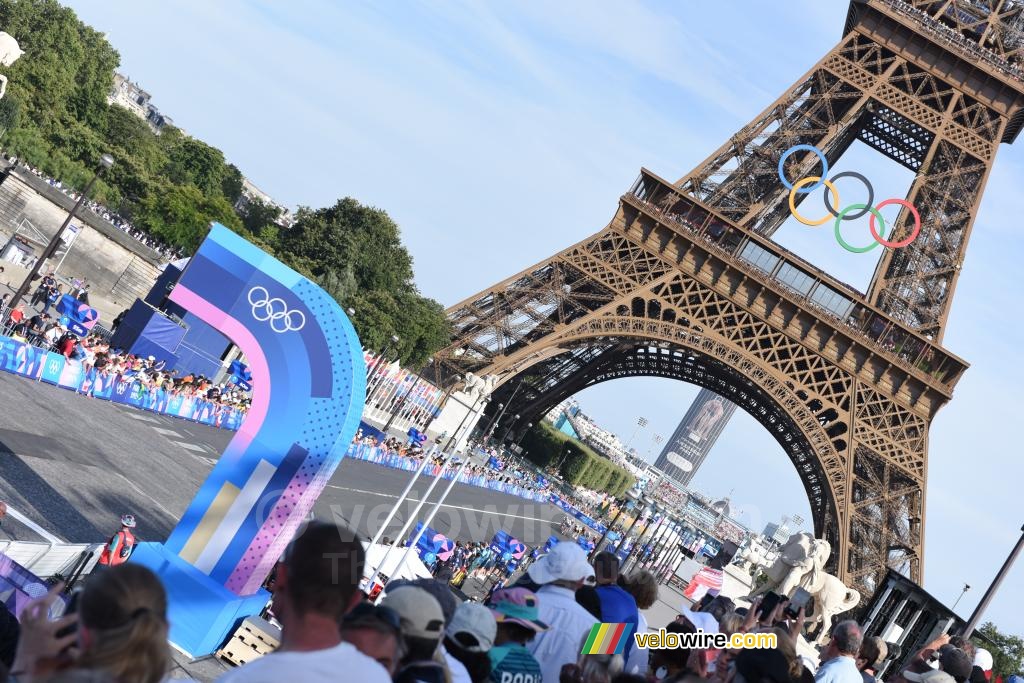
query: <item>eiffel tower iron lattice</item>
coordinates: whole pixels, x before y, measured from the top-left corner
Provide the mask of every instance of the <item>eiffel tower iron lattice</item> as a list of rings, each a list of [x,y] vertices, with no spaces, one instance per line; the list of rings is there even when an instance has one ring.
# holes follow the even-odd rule
[[[610,223],[598,233],[450,308],[454,342],[434,357],[434,380],[452,387],[468,372],[498,377],[493,403],[506,402],[515,386],[518,390],[506,413],[520,415],[512,436],[566,397],[590,385],[616,378],[645,375],[678,378],[713,390],[750,413],[770,430],[792,460],[809,496],[816,533],[832,543],[832,571],[868,596],[890,565],[922,580],[928,428],[938,409],[948,401],[967,364],[941,346],[942,335],[980,199],[999,144],[1013,142],[1024,122],[1024,3],[1008,0],[853,0],[842,40],[779,98],[684,178],[672,183],[645,169],[621,199]],[[774,243],[770,237],[789,215],[788,194],[777,173],[780,156],[795,144],[812,145],[823,151],[831,166],[856,139],[917,173],[906,198],[921,212],[922,232],[908,247],[884,250],[867,293],[859,292]],[[814,175],[819,161],[810,153],[790,154],[784,172],[791,179]],[[910,235],[912,220],[904,209],[889,235],[894,241]]]

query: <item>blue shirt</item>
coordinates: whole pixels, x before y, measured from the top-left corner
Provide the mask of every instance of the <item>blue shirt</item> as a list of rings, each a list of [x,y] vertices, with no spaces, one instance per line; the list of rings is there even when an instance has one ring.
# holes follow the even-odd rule
[[[623,654],[628,658],[634,643],[633,633],[635,634],[638,621],[638,608],[634,598],[626,591],[617,585],[602,585],[595,588],[595,590],[601,603],[601,623],[624,623],[633,625]]]
[[[854,659],[848,656],[840,656],[832,659],[822,665],[817,671],[815,675],[815,679],[816,683],[863,683],[863,679],[860,672],[857,668]]]

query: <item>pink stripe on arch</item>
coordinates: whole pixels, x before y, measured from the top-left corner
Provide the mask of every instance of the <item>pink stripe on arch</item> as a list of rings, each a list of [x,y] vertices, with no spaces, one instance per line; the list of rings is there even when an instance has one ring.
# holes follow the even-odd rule
[[[229,445],[223,457],[229,459],[236,458],[246,450],[262,427],[268,413],[271,390],[270,374],[266,358],[260,345],[247,327],[224,311],[218,308],[198,294],[179,284],[172,291],[168,298],[181,306],[224,334],[241,349],[249,364],[253,379],[252,384],[253,388],[251,405],[236,435]]]

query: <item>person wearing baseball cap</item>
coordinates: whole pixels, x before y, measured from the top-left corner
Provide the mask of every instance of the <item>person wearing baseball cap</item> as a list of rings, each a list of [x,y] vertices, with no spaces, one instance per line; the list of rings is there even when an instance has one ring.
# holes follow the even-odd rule
[[[939,649],[939,668],[954,678],[957,683],[965,683],[970,678],[973,667],[972,661],[964,651],[951,644],[946,644]]]
[[[549,626],[549,630],[540,633],[525,645],[540,664],[544,681],[558,681],[563,665],[576,663],[582,643],[598,620],[576,601],[576,591],[595,573],[588,561],[586,551],[576,543],[566,541],[555,544],[549,552],[531,565],[527,573],[528,578],[541,586],[536,590],[539,620]]]
[[[399,669],[394,678],[394,683],[447,683],[451,676],[438,649],[444,633],[444,614],[438,601],[425,588],[409,585],[402,585],[386,592],[381,604],[399,614],[406,654],[399,663]]]
[[[489,651],[491,666],[491,679],[495,681],[510,680],[525,683],[542,683],[541,665],[526,646],[538,634],[548,630],[548,625],[539,619],[538,596],[526,588],[514,587],[495,592],[490,607],[497,625],[495,644]]]
[[[972,683],[985,683],[991,680],[992,670],[994,663],[993,655],[987,650],[979,647],[975,650],[972,673],[970,679]]]
[[[497,629],[496,620],[490,609],[481,604],[473,602],[465,602],[458,605],[451,620],[447,625],[443,645],[449,656],[455,658],[467,671],[467,681],[486,681],[491,674],[491,664],[488,653],[494,645]],[[456,677],[453,672],[453,683]]]

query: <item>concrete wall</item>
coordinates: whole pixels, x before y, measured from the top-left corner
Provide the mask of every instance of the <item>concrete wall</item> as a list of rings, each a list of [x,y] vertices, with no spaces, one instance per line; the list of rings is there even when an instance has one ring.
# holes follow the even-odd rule
[[[136,296],[143,297],[158,275],[158,266],[164,259],[156,252],[84,208],[72,223],[82,228],[60,269],[60,275],[88,279],[92,293],[122,307],[130,305]],[[30,173],[14,170],[0,185],[0,246],[4,245],[25,218],[49,241],[66,218],[75,202]],[[48,270],[56,266],[58,259],[52,259],[43,269]],[[40,254],[43,248],[37,247],[36,254]]]

